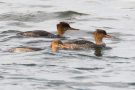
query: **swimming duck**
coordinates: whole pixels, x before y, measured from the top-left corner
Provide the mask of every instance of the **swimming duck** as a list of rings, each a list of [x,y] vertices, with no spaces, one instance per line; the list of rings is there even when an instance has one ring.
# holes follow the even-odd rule
[[[23,52],[30,52],[43,50],[40,48],[28,47],[15,47],[17,48],[13,48],[8,51],[10,52],[14,52],[18,53]]]
[[[55,35],[49,32],[41,30],[31,31],[24,32],[18,33],[20,35],[34,37],[42,37],[55,38],[59,38],[63,37],[64,32],[68,30],[78,30],[80,29],[76,29],[71,27],[70,26],[68,23],[64,22],[59,22],[61,23],[57,24],[57,35]],[[15,47],[17,48],[13,48],[8,51],[12,52],[30,52],[42,50],[41,48],[27,47]]]
[[[51,43],[51,49],[54,53],[55,52],[59,49],[64,49],[75,50],[86,49],[100,47],[105,47],[106,46],[105,43],[102,42],[103,38],[110,38],[113,36],[108,35],[105,30],[99,29],[97,29],[94,33],[93,31],[94,40],[95,38],[95,43],[94,43],[90,41],[84,40],[74,40],[66,42],[63,43],[62,41],[58,40],[53,40]]]
[[[64,36],[62,35],[66,32],[64,31],[71,30],[78,30],[80,29],[76,29],[71,27],[70,26],[68,23],[64,22],[59,22],[61,23],[57,24],[57,35],[51,33],[46,31],[41,30],[29,31],[18,33],[18,35],[26,36],[33,37],[41,37],[54,38],[59,38]]]

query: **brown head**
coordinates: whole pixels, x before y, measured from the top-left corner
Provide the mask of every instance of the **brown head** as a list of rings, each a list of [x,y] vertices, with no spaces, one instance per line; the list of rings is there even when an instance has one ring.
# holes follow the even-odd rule
[[[99,45],[103,44],[102,41],[103,38],[112,38],[112,36],[108,35],[105,30],[99,29],[98,29],[94,32],[93,33],[95,40],[96,44]]]
[[[51,43],[51,48],[52,52],[55,52],[61,47],[59,46],[64,44],[59,40],[53,40]]]
[[[57,35],[61,36],[66,32],[64,31],[71,30],[78,30],[80,29],[76,29],[71,27],[70,26],[68,23],[64,22],[59,22],[61,23],[57,24]]]

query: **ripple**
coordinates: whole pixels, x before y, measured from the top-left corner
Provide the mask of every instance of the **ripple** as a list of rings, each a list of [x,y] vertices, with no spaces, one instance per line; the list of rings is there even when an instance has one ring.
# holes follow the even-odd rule
[[[53,19],[53,15],[51,12],[50,14],[42,11],[36,11],[38,12],[24,13],[17,13],[11,12],[0,15],[0,20],[3,21],[7,21],[12,20],[16,21],[29,22],[41,22],[46,20]]]
[[[25,42],[28,44],[33,44],[36,43],[34,44],[38,43],[49,42],[51,41],[48,40],[42,40],[38,39],[40,40],[36,40]]]
[[[120,19],[118,19],[111,17],[113,18],[109,17],[92,17],[94,18],[89,18],[89,20],[96,21],[100,21],[98,20],[105,21],[118,21]]]
[[[74,78],[72,79],[81,80],[88,79],[90,77],[88,76],[76,76],[71,78]]]
[[[13,36],[15,35],[11,36],[7,36],[5,37],[1,40],[0,41],[1,42],[5,42],[15,39],[20,39],[22,37],[18,36]]]
[[[98,17],[95,19],[102,20],[119,20],[115,18],[111,18],[107,17],[109,18]]]
[[[118,88],[124,88],[128,87],[128,84],[127,83],[117,82],[99,82],[101,85],[106,86],[112,87],[115,88],[113,87]]]
[[[76,54],[78,58],[78,55],[80,57],[91,58],[95,59],[98,58],[92,55],[82,54]]]
[[[14,64],[1,64],[4,65],[9,66],[16,65],[17,67],[17,65],[21,66],[19,65],[24,66],[31,66],[29,67],[34,66],[38,65],[36,64],[31,64],[33,63],[29,64],[18,64],[12,63]]]
[[[132,83],[127,83],[130,85],[135,86],[135,82],[130,82]]]
[[[135,9],[134,7],[130,7],[128,8],[120,8],[122,9],[126,9],[131,10]]]
[[[33,7],[31,8],[36,7],[47,8],[54,7],[50,5],[29,5],[29,7]]]
[[[88,14],[76,12],[74,11],[65,11],[61,12],[57,12],[55,13],[60,15],[58,17],[62,18],[75,16],[75,15],[79,16],[77,15],[81,16],[84,15],[88,15]]]
[[[15,30],[6,30],[0,33],[3,34],[8,34],[15,33],[19,33],[21,31]]]
[[[45,66],[52,67],[56,67],[58,65],[47,65]]]
[[[19,65],[26,66],[30,66],[31,67],[32,66],[36,66],[38,64],[16,64]]]
[[[79,70],[85,70],[87,71],[92,70],[96,70],[103,69],[105,68],[100,68],[97,67],[93,68],[75,68]]]
[[[115,28],[107,26],[103,26],[101,27],[97,26],[93,26],[91,27],[98,28],[109,29],[115,29]]]
[[[66,84],[66,82],[62,80],[51,80],[49,83],[48,81],[48,85],[58,86]]]
[[[131,59],[127,57],[123,57],[115,56],[106,56],[106,58],[115,59]]]
[[[20,22],[12,22],[6,25],[13,26],[15,26],[27,28],[33,27],[29,25],[24,24],[26,23]]]
[[[38,81],[44,81],[46,80],[42,79],[31,77],[23,77],[19,75],[20,76],[14,75],[10,77],[8,77],[8,79],[12,79],[16,80],[17,79],[21,80],[25,80]]]
[[[2,76],[0,76],[0,80],[3,79],[5,78]]]
[[[0,20],[3,21],[7,21],[12,20],[16,21],[29,22],[39,22],[44,21],[44,20],[49,18],[50,17],[46,17],[46,13],[42,12],[30,13],[25,13],[27,14],[23,13],[17,13],[9,12],[11,13],[7,13],[0,15]]]
[[[134,34],[129,34],[116,32],[112,32],[114,33],[110,33],[118,37],[119,36],[134,36]]]
[[[42,22],[46,20],[50,20],[54,19],[63,18],[76,17],[74,16],[88,15],[86,14],[73,11],[65,11],[59,12],[47,13],[43,11],[36,11],[38,12],[24,13],[17,13],[13,12],[5,13],[0,15],[0,21],[7,21],[12,20],[16,21],[29,22]],[[21,25],[26,27],[26,25],[25,25],[21,23],[22,24],[15,23],[12,25],[20,25],[21,27]]]
[[[0,4],[4,3],[6,2],[0,2]]]

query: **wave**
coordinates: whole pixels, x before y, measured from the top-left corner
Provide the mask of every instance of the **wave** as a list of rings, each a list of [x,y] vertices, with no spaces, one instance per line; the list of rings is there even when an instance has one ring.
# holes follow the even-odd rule
[[[107,56],[104,58],[115,59],[129,59],[131,58],[125,57],[113,56]]]
[[[59,12],[47,13],[43,11],[35,11],[37,12],[25,13],[19,13],[11,12],[5,13],[0,15],[0,21],[13,21],[11,20],[15,21],[30,22],[42,22],[46,20],[57,19],[63,18],[67,18],[76,17],[76,16],[89,15],[87,14],[81,13],[73,11],[63,11]],[[24,24],[23,23],[19,23],[19,24],[19,25],[23,25],[24,27]],[[12,25],[17,25],[18,23],[12,23],[14,24]]]
[[[7,21],[11,20],[16,21],[29,22],[36,22],[45,21],[43,20],[49,18],[45,16],[47,15],[47,14],[43,12],[29,13],[20,13],[8,12],[10,13],[5,13],[0,15],[0,20],[3,21]],[[46,17],[46,18],[45,19],[45,17]]]
[[[62,12],[56,12],[57,15],[58,13],[58,17],[62,18],[69,17],[76,16],[89,15],[87,14],[74,11],[64,11]]]
[[[94,70],[105,69],[103,68],[96,67],[92,68],[86,68],[80,67],[82,68],[79,67],[74,69],[83,70],[87,70],[85,71],[90,70]]]
[[[8,23],[7,25],[12,26],[16,26],[26,28],[28,28],[33,27],[22,22],[10,22],[12,23]]]

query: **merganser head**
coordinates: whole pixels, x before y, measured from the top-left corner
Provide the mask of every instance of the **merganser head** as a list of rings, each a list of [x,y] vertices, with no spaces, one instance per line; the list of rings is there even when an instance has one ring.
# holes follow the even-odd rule
[[[80,30],[78,29],[72,28],[68,23],[64,22],[59,22],[61,23],[57,24],[57,35],[61,36],[66,32],[64,31],[71,30]]]
[[[96,44],[98,45],[102,45],[103,44],[102,39],[105,38],[112,38],[112,36],[107,34],[105,30],[99,29],[98,29],[94,32],[93,33],[95,40]]]
[[[61,46],[62,45],[64,44],[59,40],[53,40],[51,43],[51,48],[52,52],[56,52]]]

